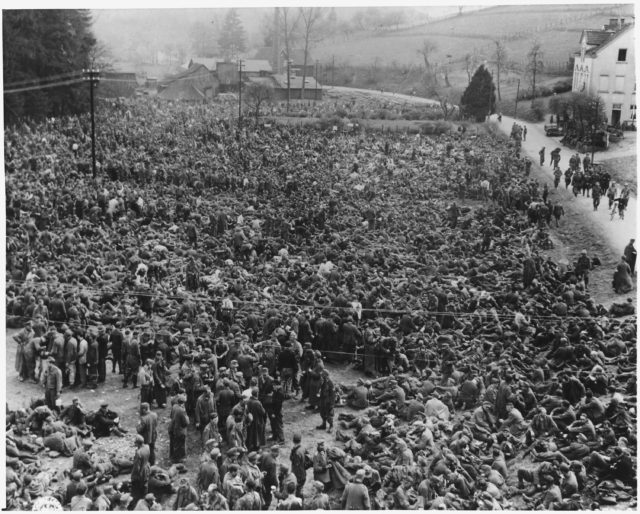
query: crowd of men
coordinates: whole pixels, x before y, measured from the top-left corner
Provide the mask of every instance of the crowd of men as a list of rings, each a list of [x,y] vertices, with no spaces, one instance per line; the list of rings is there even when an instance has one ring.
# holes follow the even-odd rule
[[[587,280],[594,263],[586,250],[569,266],[544,257],[539,228],[528,215],[532,203],[543,203],[542,192],[514,143],[490,135],[340,134],[302,127],[232,127],[215,107],[166,104],[145,100],[100,103],[98,111],[98,178],[92,178],[87,159],[87,117],[67,117],[5,129],[7,212],[7,319],[15,334],[17,379],[42,385],[44,396],[27,408],[7,408],[7,488],[10,509],[28,509],[39,496],[52,496],[72,510],[385,509],[583,509],[636,500],[636,321],[632,304],[624,299],[609,311],[590,297]],[[134,431],[120,420],[116,398],[89,412],[80,398],[86,388],[101,388],[111,375],[139,391],[140,411]],[[285,427],[285,406],[303,401],[319,438],[305,436],[297,418]],[[106,455],[91,450],[96,438],[120,438],[133,446],[125,453]],[[46,456],[73,456],[72,470],[55,478],[42,467]],[[357,383],[337,383],[331,369],[352,361]],[[198,452],[197,471],[190,462],[192,451]],[[161,425],[169,437],[158,438]]]

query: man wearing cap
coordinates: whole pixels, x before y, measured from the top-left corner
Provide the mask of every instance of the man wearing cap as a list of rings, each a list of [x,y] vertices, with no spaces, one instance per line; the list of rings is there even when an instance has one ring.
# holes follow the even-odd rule
[[[276,489],[278,488],[278,476],[277,472],[278,466],[278,459],[280,452],[280,447],[277,445],[273,445],[269,451],[264,450],[260,464],[260,468],[263,473],[263,487],[262,491],[265,502],[265,506],[269,507],[271,505],[272,497],[272,486]]]
[[[149,448],[149,462],[152,467],[155,463],[155,445],[157,438],[157,433],[158,417],[156,413],[150,411],[150,404],[144,401],[140,406],[140,417],[138,425],[136,427],[137,433],[143,437],[144,442]]]
[[[121,329],[122,327],[122,321],[117,321],[115,328],[109,331],[109,341],[110,341],[113,358],[112,365],[112,373],[116,374],[116,365],[118,370],[118,374],[123,374],[122,355],[122,351],[124,336]]]
[[[329,469],[331,466],[327,454],[324,441],[317,442],[317,451],[312,460],[313,462],[313,469],[314,479],[323,483],[326,491],[328,491],[331,487],[331,479]]]
[[[119,437],[123,436],[123,430],[118,427],[119,419],[116,413],[108,409],[108,402],[104,399],[100,404],[100,408],[96,412],[93,421],[93,432],[95,437],[107,437],[112,434]]]
[[[82,335],[79,336],[77,355],[76,366],[77,371],[75,380],[74,385],[78,386],[78,385],[84,388],[87,384],[87,356],[89,348],[89,344],[86,338]]]
[[[136,511],[157,511],[162,510],[162,506],[156,503],[156,499],[153,493],[148,493],[143,498],[139,500],[133,510]]]
[[[138,500],[142,498],[147,494],[148,488],[148,483],[150,475],[150,450],[148,445],[146,444],[142,435],[136,435],[134,442],[136,448],[133,459],[133,465],[131,471],[131,493],[134,500]]]
[[[217,463],[217,459],[220,454],[220,450],[218,448],[214,448],[209,454],[210,455],[205,454],[200,464],[196,481],[198,490],[201,494],[208,491],[210,485],[212,484],[219,485],[220,479],[220,474]]]
[[[188,478],[182,477],[179,482],[177,494],[173,505],[172,510],[176,511],[181,510],[193,510],[188,506],[197,505],[199,498],[198,494],[195,488],[189,484]]]
[[[168,370],[165,364],[162,352],[157,351],[156,354],[155,360],[152,367],[154,386],[154,397],[159,408],[165,408],[167,400],[167,376]]]
[[[300,433],[295,433],[293,436],[293,446],[290,453],[290,457],[292,472],[295,476],[297,480],[297,485],[296,494],[300,496],[304,485],[306,481],[306,471],[307,469],[306,464],[305,451],[302,447],[301,442],[302,437]]]
[[[202,394],[197,398],[195,409],[195,425],[202,436],[204,428],[208,425],[210,421],[216,414],[216,404],[212,394],[210,386],[206,385]]]
[[[265,437],[266,412],[258,398],[258,390],[255,386],[251,391],[251,396],[246,402],[246,414],[249,420],[247,428],[246,444],[248,451],[257,451],[262,446],[266,444]]]
[[[76,378],[76,366],[78,350],[78,342],[71,331],[72,330],[66,330],[64,336],[64,363],[63,384],[66,386],[75,384]]]
[[[106,380],[106,361],[108,353],[109,345],[109,337],[105,330],[105,326],[100,325],[98,329],[98,335],[96,339],[98,347],[98,365],[97,369],[98,373],[98,383],[104,383]]]
[[[309,497],[304,499],[305,510],[331,510],[331,508],[328,495],[324,491],[324,485],[321,481],[314,480],[312,484],[313,489]]]
[[[341,508],[344,510],[370,510],[371,508],[370,500],[368,491],[366,487],[363,483],[365,476],[365,472],[363,468],[356,471],[353,481],[347,484],[344,490],[341,500]]]
[[[153,384],[154,384],[152,368],[153,362],[151,359],[147,359],[138,371],[138,383],[140,387],[140,399],[141,403],[147,403],[151,405],[154,399],[153,390]]]
[[[125,342],[124,342],[122,358],[125,365],[125,370],[123,384],[123,388],[127,388],[128,386],[129,379],[131,379],[133,387],[137,387],[137,375],[141,357],[139,344],[137,336],[130,334],[130,337],[125,337]]]
[[[262,490],[262,472],[258,466],[259,454],[255,451],[251,451],[247,456],[247,460],[241,467],[240,471],[242,476],[244,480],[250,479],[254,480],[257,485],[257,490]]]
[[[56,402],[61,396],[62,384],[62,372],[56,364],[55,358],[50,356],[48,359],[48,366],[45,379],[45,404],[53,411],[59,412],[59,408]]]
[[[82,406],[79,401],[79,397],[74,397],[72,400],[72,404],[68,406],[60,413],[59,418],[68,424],[74,426],[83,428],[86,427],[86,414]]]
[[[578,279],[583,279],[586,287],[588,287],[589,281],[589,272],[593,267],[591,260],[587,255],[586,249],[583,249],[580,256],[577,261],[575,268],[575,274]]]
[[[363,379],[359,378],[356,385],[347,396],[346,403],[349,407],[359,410],[368,408],[369,404],[369,395],[371,388],[371,382],[367,380],[366,383]]]
[[[226,511],[230,510],[228,502],[225,496],[221,493],[217,484],[213,483],[208,487],[207,493],[207,499],[204,505],[204,509],[210,511]]]
[[[173,463],[185,461],[186,456],[186,438],[187,428],[189,424],[189,419],[184,407],[185,399],[183,395],[179,394],[177,399],[177,403],[173,406],[171,410],[169,427],[168,427],[170,443],[170,457]]]
[[[319,412],[322,420],[322,424],[315,428],[320,429],[326,429],[330,432],[333,428],[335,398],[336,400],[335,388],[327,370],[325,368],[322,372],[322,381],[319,396]]]

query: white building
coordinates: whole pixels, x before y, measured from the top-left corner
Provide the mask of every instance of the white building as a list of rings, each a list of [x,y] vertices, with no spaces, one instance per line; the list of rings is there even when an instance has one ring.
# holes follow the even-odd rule
[[[614,126],[624,121],[636,119],[636,89],[634,41],[635,33],[634,20],[610,19],[610,23],[600,30],[584,29],[580,40],[581,50],[575,57],[572,91],[599,95],[605,104],[605,111],[608,123]]]

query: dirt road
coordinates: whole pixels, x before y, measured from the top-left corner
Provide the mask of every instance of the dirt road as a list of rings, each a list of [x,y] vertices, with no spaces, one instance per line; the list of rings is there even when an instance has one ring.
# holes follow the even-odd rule
[[[569,150],[561,146],[557,138],[547,137],[539,125],[527,124],[527,139],[523,142],[522,147],[534,164],[541,170],[552,191],[551,199],[559,201],[566,208],[569,203],[584,216],[583,222],[594,227],[599,236],[609,247],[613,251],[621,255],[630,238],[635,238],[637,233],[637,198],[633,195],[629,201],[624,220],[620,220],[617,215],[612,221],[608,208],[607,198],[603,198],[597,212],[593,208],[592,198],[580,195],[575,198],[570,189],[565,189],[563,181],[557,190],[553,190],[553,177],[552,168],[549,164],[549,152],[557,147],[562,148],[560,166],[564,170],[568,165],[568,160],[571,154]],[[509,134],[514,121],[521,122],[510,117],[503,116],[502,123],[498,125],[502,131]],[[546,161],[544,166],[539,167],[539,151],[544,145],[546,149]],[[589,241],[585,241],[584,247],[589,251]]]

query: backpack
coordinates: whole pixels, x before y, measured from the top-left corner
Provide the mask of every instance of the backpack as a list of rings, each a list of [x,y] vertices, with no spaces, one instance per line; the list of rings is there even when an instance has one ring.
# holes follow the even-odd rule
[[[313,468],[313,458],[311,454],[309,449],[306,449],[304,453],[304,468],[307,469]]]

